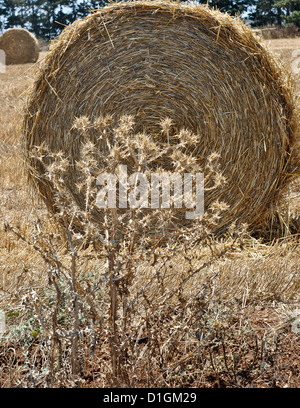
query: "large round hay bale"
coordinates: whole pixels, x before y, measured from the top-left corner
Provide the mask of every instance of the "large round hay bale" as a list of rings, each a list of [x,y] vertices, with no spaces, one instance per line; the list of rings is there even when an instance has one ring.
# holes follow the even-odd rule
[[[45,175],[45,167],[31,155],[34,148],[43,144],[52,152],[62,151],[69,160],[68,176],[69,192],[84,209],[85,202],[84,193],[78,189],[76,163],[83,140],[72,129],[75,118],[86,117],[92,122],[101,116],[110,115],[117,121],[123,114],[135,116],[136,132],[150,132],[163,149],[169,142],[157,124],[166,117],[173,119],[173,134],[185,127],[198,136],[190,151],[200,171],[209,155],[214,152],[220,154],[220,169],[227,180],[226,184],[205,194],[205,208],[217,200],[226,202],[230,207],[223,215],[217,230],[224,231],[232,221],[247,223],[253,228],[261,224],[271,212],[281,190],[299,170],[295,151],[297,120],[295,101],[290,83],[279,65],[249,28],[239,20],[207,7],[166,2],[143,1],[112,4],[67,27],[52,46],[38,75],[29,100],[24,122],[25,151],[28,173],[51,212],[56,212],[55,202],[56,188]],[[163,159],[171,165],[173,159],[165,155]],[[95,212],[94,217],[102,218],[100,212]],[[172,137],[170,143],[177,143]]]
[[[0,37],[0,48],[5,52],[7,65],[16,64],[33,63],[37,61],[39,56],[39,45],[37,40],[34,35],[25,29],[21,28],[11,28],[4,32]]]

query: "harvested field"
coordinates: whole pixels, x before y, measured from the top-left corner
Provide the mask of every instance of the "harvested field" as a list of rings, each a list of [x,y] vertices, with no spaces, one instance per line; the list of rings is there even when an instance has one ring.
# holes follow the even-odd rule
[[[161,268],[161,255],[156,251],[150,263],[138,264],[138,271],[143,271],[130,287],[132,297],[147,284],[149,289],[131,321],[126,335],[132,335],[135,340],[128,351],[137,358],[116,386],[145,387],[181,387],[276,388],[299,387],[300,348],[297,321],[299,322],[299,230],[290,231],[289,221],[294,224],[300,213],[300,181],[296,180],[282,205],[283,217],[280,234],[274,233],[275,239],[271,240],[248,236],[233,245],[233,238],[208,246],[203,243],[193,252],[187,248],[186,254],[176,253]],[[106,334],[97,323],[80,338],[81,356],[85,363],[82,367],[82,376],[74,381],[68,365],[56,373],[55,381],[44,374],[53,362],[46,346],[49,339],[38,322],[36,306],[43,304],[47,324],[51,309],[57,300],[54,296],[55,275],[50,285],[47,262],[33,247],[26,244],[21,237],[39,246],[43,241],[46,255],[53,253],[40,237],[40,230],[54,247],[57,258],[69,267],[71,258],[68,246],[49,217],[45,204],[32,201],[22,163],[21,140],[22,113],[27,93],[32,84],[36,67],[30,64],[8,66],[5,74],[0,74],[0,224],[0,309],[5,310],[7,331],[0,345],[0,387],[101,387],[114,386],[111,365],[111,347]],[[98,258],[91,247],[78,251],[78,273],[85,292],[89,287],[96,288],[93,295],[99,306],[99,312],[108,305],[106,291],[99,296],[97,291],[104,272],[103,260]],[[277,55],[290,71],[294,52],[300,48],[300,38],[265,41]],[[158,302],[164,291],[172,290],[205,262],[214,260],[210,265],[191,277],[181,294],[166,301],[166,308]],[[140,325],[146,309],[144,303],[147,299],[158,305],[147,318],[148,326]],[[69,317],[61,306],[59,310],[59,330],[66,330]],[[68,358],[71,346],[62,342],[64,358]],[[214,257],[227,245],[231,249],[218,259]],[[300,92],[300,75],[295,77],[295,91]],[[155,276],[154,284],[149,284],[152,274],[160,267],[160,273]],[[67,290],[64,302],[70,305]],[[47,54],[41,52],[39,64]],[[196,304],[190,300],[200,294]],[[84,274],[89,278],[88,284],[83,278]],[[150,358],[151,364],[141,364]],[[105,326],[108,314],[102,319]],[[202,283],[207,284],[202,292]],[[80,311],[84,313],[84,302]],[[30,297],[34,289],[35,297]],[[42,303],[33,303],[37,299]]]

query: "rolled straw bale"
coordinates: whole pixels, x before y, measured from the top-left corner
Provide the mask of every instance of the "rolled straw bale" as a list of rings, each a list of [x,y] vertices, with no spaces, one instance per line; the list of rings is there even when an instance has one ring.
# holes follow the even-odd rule
[[[38,60],[39,54],[39,45],[37,40],[34,35],[25,29],[21,28],[11,28],[4,32],[0,37],[0,48],[5,52],[7,65],[14,64],[34,63]]]
[[[123,115],[134,115],[137,132],[146,131],[159,138],[162,150],[168,142],[157,124],[166,117],[173,119],[175,132],[185,127],[197,135],[198,140],[190,153],[196,158],[200,171],[207,157],[214,152],[220,155],[221,171],[228,181],[218,189],[205,194],[205,208],[217,200],[226,202],[230,207],[221,218],[218,231],[224,231],[231,222],[247,223],[253,228],[261,224],[270,215],[281,190],[299,171],[295,150],[297,125],[295,101],[290,81],[274,58],[247,26],[237,19],[204,6],[186,5],[170,2],[142,1],[112,4],[67,27],[50,49],[30,95],[23,128],[28,173],[51,212],[55,213],[55,186],[45,176],[45,169],[31,153],[35,146],[44,145],[52,152],[63,151],[70,161],[68,178],[70,194],[77,197],[77,202],[85,205],[84,195],[77,188],[75,167],[82,142],[70,132],[75,118],[88,117],[92,122],[101,116],[110,115],[117,120]]]

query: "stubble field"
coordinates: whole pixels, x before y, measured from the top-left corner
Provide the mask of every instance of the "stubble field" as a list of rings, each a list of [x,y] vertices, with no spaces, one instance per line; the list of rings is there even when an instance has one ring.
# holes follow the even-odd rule
[[[216,278],[216,286],[209,295],[211,319],[218,322],[222,327],[219,332],[209,320],[207,325],[217,332],[215,339],[210,338],[210,343],[205,344],[196,336],[194,340],[199,342],[198,348],[204,350],[198,365],[193,367],[194,357],[189,358],[188,346],[182,342],[192,340],[181,339],[178,346],[162,364],[152,348],[153,368],[157,374],[150,374],[142,364],[136,364],[135,378],[127,379],[123,376],[119,386],[148,387],[190,386],[197,387],[299,387],[300,361],[299,331],[297,324],[300,318],[299,292],[300,286],[299,240],[300,216],[300,181],[295,181],[282,205],[283,216],[280,234],[276,231],[270,240],[258,236],[245,238],[244,244],[212,263],[209,270]],[[57,231],[47,214],[44,204],[34,200],[28,188],[22,162],[21,141],[21,131],[22,111],[28,90],[33,82],[35,66],[27,64],[7,67],[6,73],[0,74],[0,279],[0,310],[5,310],[7,331],[0,347],[0,387],[45,386],[46,380],[32,380],[33,364],[37,374],[47,358],[42,356],[43,347],[38,343],[44,334],[30,325],[24,297],[29,290],[41,291],[48,283],[47,264],[36,250],[21,239],[34,243],[37,225],[55,238]],[[53,383],[57,386],[103,387],[114,384],[109,368],[100,369],[102,359],[109,360],[109,348],[104,340],[102,346],[95,350],[94,361],[91,356],[85,357],[80,379],[71,384],[65,378]],[[266,42],[290,72],[293,66],[293,56],[300,47],[300,38],[271,40]],[[161,344],[157,343],[161,359],[171,334],[161,330]],[[26,329],[18,331],[19,340],[8,335],[10,330],[15,331],[17,327],[28,327],[26,341],[21,339]],[[25,363],[24,349],[35,355],[35,363]],[[214,302],[223,305],[227,317],[220,318],[222,313],[213,309]],[[296,94],[300,95],[300,73],[294,76]],[[198,258],[205,258],[207,249],[200,248]],[[11,357],[9,344],[15,344],[14,357]],[[95,267],[97,261],[90,254],[89,262]],[[66,248],[61,244],[61,257],[65,256]],[[174,353],[176,363],[170,358]],[[222,292],[218,292],[217,287],[222,287]],[[170,327],[166,321],[164,329]],[[150,331],[144,335],[150,338]]]

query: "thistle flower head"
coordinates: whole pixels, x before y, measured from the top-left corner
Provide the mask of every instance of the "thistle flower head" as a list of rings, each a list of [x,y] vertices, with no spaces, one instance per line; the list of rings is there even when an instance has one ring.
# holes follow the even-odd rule
[[[166,118],[161,120],[160,124],[162,131],[163,134],[167,134],[170,130],[172,125],[173,125],[173,122],[171,118],[166,117]]]
[[[107,115],[103,116],[101,115],[95,119],[93,123],[93,127],[97,130],[101,131],[105,130],[106,132],[110,127],[112,123],[112,119],[113,119],[111,115]]]
[[[84,131],[89,127],[90,123],[89,118],[85,116],[80,116],[82,117],[76,117],[73,124],[72,129],[76,129],[80,131]]]

